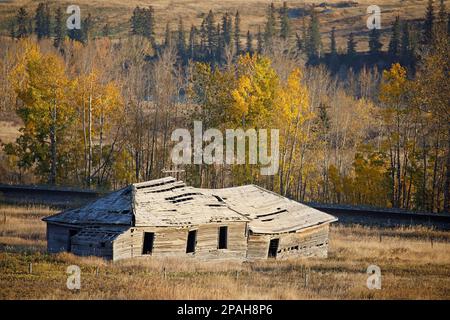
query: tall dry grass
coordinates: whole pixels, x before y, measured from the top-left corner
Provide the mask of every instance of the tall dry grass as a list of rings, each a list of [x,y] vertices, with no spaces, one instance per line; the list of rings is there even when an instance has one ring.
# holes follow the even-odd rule
[[[23,207],[1,206],[0,211],[0,221],[3,214],[7,215],[6,224],[0,226],[0,299],[450,299],[450,233],[421,227],[386,229],[357,226],[332,226],[330,236],[329,258],[324,259],[318,258],[298,259],[283,261],[261,261],[250,263],[242,263],[231,261],[216,261],[204,262],[180,259],[135,259],[119,261],[114,263],[95,257],[78,257],[68,253],[52,255],[45,253],[45,227],[39,218],[54,211],[44,207]],[[379,265],[382,273],[382,290],[369,290],[366,285],[367,278],[366,269],[371,264]],[[75,292],[67,289],[66,284],[67,279],[66,268],[74,264],[81,267],[81,290]],[[32,275],[27,271],[32,262]]]

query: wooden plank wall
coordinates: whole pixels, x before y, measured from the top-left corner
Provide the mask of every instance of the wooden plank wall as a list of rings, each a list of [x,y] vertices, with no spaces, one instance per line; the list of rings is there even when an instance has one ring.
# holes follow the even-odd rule
[[[50,223],[47,223],[47,249],[49,253],[54,253],[63,252],[68,250],[67,246],[69,241],[69,232],[70,228]]]
[[[281,236],[277,255],[277,259],[283,259],[291,257],[298,257],[300,256],[305,257],[310,256],[323,257],[327,257],[329,225],[325,224],[302,232],[291,233]]]
[[[247,260],[265,259],[268,258],[269,240],[279,238],[279,245],[276,259],[283,259],[291,257],[314,256],[323,257],[327,257],[328,247],[329,224],[319,226],[299,232],[276,235],[271,235],[253,234],[249,236],[248,243]]]
[[[72,253],[76,255],[83,256],[95,256],[102,257],[106,259],[113,259],[113,246],[111,241],[107,241],[103,242],[90,240],[84,240],[74,237],[72,241]],[[101,245],[104,243],[104,246]]]
[[[136,227],[128,230],[116,238],[113,243],[113,259],[116,260],[127,258],[153,256],[157,257],[172,256],[194,257],[203,259],[218,258],[230,258],[245,259],[247,246],[246,231],[246,222],[230,222],[226,223],[211,223],[190,228],[186,227]],[[142,255],[143,239],[144,232],[152,232],[155,234],[154,239],[152,255]],[[197,230],[197,239],[195,254],[186,254],[187,237],[190,230]],[[228,226],[228,249],[218,249],[219,226]]]

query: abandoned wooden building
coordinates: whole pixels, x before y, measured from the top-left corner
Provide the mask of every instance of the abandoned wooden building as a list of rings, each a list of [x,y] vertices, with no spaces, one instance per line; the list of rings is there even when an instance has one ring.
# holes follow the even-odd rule
[[[47,224],[48,251],[52,253],[67,251],[79,255],[92,255],[114,260],[138,257],[188,256],[206,259],[220,258],[224,259],[231,258],[246,260],[264,259],[269,257],[279,259],[295,256],[319,256],[326,257],[328,248],[328,238],[329,224],[337,219],[332,216],[281,196],[255,185],[250,185],[221,189],[203,189],[191,187],[171,177],[140,183],[136,183],[108,195],[80,208],[67,210],[43,219]]]

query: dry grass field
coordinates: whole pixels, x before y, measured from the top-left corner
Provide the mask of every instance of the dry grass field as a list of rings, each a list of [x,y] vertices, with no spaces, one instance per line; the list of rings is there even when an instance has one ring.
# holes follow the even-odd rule
[[[319,7],[321,24],[324,44],[326,45],[329,37],[325,35],[335,26],[339,46],[345,48],[345,39],[350,32],[355,32],[357,41],[365,39],[368,31],[366,27],[367,7],[374,4],[380,6],[382,13],[382,28],[388,28],[396,15],[400,15],[404,19],[411,20],[423,18],[425,14],[426,0],[420,0],[356,0],[352,1],[344,0],[287,0],[294,32],[299,31],[302,24],[300,13],[303,8],[312,4],[318,5],[325,3],[327,7]],[[241,15],[241,29],[243,38],[248,30],[256,33],[258,26],[264,27],[265,19],[265,14],[269,0],[195,0],[152,0],[151,5],[155,8],[157,36],[162,38],[167,22],[171,23],[172,29],[177,28],[179,17],[183,19],[186,31],[193,24],[199,26],[203,17],[210,9],[219,15],[229,11],[233,13],[238,9]],[[82,15],[92,14],[99,29],[107,22],[116,36],[126,36],[129,30],[129,22],[133,9],[137,6],[145,7],[149,5],[149,1],[133,0],[126,1],[116,0],[66,0],[58,1],[49,1],[51,7],[60,6],[64,8],[70,5],[76,4],[80,6]],[[33,11],[42,0],[9,0],[0,2],[0,29],[6,34],[8,22],[21,5]],[[366,50],[367,43],[360,41],[359,50]],[[279,9],[282,5],[282,0],[273,1]],[[354,2],[353,6],[341,6],[346,2]],[[387,42],[386,34],[382,38]]]
[[[266,261],[251,263],[225,262],[198,262],[191,260],[132,260],[113,263],[90,257],[82,258],[67,254],[50,255],[45,252],[45,224],[39,219],[55,211],[44,207],[17,207],[2,205],[0,209],[0,299],[450,299],[450,233],[422,228],[381,229],[358,226],[347,227],[335,226],[331,228],[329,257],[325,259],[312,258],[283,261]],[[366,286],[367,277],[366,270],[370,264],[379,265],[382,273],[382,290],[369,290]],[[73,264],[81,266],[81,291],[71,291],[66,288],[67,275],[66,268]],[[32,263],[32,274],[28,273],[29,263]]]

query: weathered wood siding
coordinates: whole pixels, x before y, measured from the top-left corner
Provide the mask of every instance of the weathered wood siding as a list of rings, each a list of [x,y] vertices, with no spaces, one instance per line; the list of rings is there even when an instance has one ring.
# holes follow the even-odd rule
[[[269,241],[270,243],[271,235],[250,234],[248,238],[247,249],[247,260],[265,259],[268,257]]]
[[[271,239],[279,239],[279,244],[276,259],[283,259],[291,257],[310,256],[327,257],[328,245],[329,224],[298,231],[294,233],[290,233],[275,235],[269,235],[253,234],[249,235],[247,253],[247,260],[264,259],[268,258],[269,243]]]
[[[89,241],[78,239],[75,236],[72,242],[72,253],[76,255],[83,256],[95,256],[102,257],[106,259],[113,259],[113,246],[111,241],[100,242],[98,241]]]
[[[300,256],[305,257],[310,256],[323,257],[327,257],[329,225],[327,224],[298,232],[286,234],[279,237],[280,240],[277,255],[277,259],[283,259],[291,257],[296,257]]]
[[[161,257],[169,256],[194,257],[207,259],[214,258],[230,258],[245,259],[247,246],[246,231],[246,222],[231,222],[227,223],[212,223],[195,227],[137,227],[131,228],[120,235],[113,241],[113,259],[116,260],[135,257],[146,257],[150,256]],[[143,255],[142,253],[144,238],[144,232],[150,232],[154,233],[153,248],[151,255]],[[192,230],[197,230],[197,235],[195,253],[186,253],[186,249],[188,232]],[[228,226],[227,249],[218,249],[219,229],[222,226]]]
[[[47,249],[49,253],[54,253],[68,251],[68,249],[70,230],[74,230],[77,228],[71,228],[50,223],[47,223]]]

